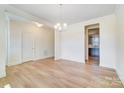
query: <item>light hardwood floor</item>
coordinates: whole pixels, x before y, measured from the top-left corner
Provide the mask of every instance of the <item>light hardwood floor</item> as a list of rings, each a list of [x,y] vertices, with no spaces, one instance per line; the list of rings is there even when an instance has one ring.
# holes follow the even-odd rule
[[[54,61],[53,59],[44,59],[46,60],[41,60],[37,61],[24,63],[19,65],[8,67],[7,68],[7,77],[0,79],[0,85],[2,86],[8,84],[9,84],[14,88],[36,88],[43,88],[41,87],[50,88],[86,88],[88,87],[93,88],[97,88],[101,87],[102,88],[106,87],[110,88],[111,87],[115,87],[119,88],[123,87],[123,86],[116,73],[113,69],[106,68],[97,66],[84,64],[82,63],[74,62],[63,60]]]

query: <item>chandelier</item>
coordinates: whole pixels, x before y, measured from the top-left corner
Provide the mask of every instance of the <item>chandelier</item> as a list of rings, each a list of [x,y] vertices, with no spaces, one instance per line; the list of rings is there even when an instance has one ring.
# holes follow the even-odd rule
[[[53,27],[56,29],[60,31],[65,30],[67,27],[67,23],[58,23]]]
[[[67,23],[65,22],[63,22],[62,18],[63,20],[63,14],[62,7],[63,9],[63,4],[59,4],[59,16],[60,22],[59,22],[56,24],[54,26],[55,29],[61,31],[65,30],[67,27]]]

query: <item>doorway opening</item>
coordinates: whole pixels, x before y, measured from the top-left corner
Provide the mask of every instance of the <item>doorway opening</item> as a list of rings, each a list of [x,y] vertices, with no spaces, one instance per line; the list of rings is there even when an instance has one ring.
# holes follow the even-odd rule
[[[91,65],[98,65],[99,67],[100,61],[100,31],[99,24],[91,24],[93,25],[89,25],[85,26],[85,63]]]

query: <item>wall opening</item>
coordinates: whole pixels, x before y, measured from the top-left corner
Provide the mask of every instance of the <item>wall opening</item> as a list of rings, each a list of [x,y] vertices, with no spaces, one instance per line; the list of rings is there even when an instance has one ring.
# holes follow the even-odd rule
[[[99,24],[91,24],[93,25],[89,25],[85,26],[85,63],[91,65],[99,65],[100,63],[100,31]]]

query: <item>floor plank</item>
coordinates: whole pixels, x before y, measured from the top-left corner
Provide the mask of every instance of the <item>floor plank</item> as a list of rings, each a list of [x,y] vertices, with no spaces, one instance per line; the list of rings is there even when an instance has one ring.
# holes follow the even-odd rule
[[[122,88],[123,86],[116,73],[115,70],[107,68],[91,65],[75,62],[65,60],[61,60],[55,61],[52,59],[47,59],[43,60],[40,60],[32,62],[29,62],[14,66],[8,67],[7,68],[7,77],[0,79],[0,86],[7,85],[5,84],[9,84],[14,88],[90,88]]]

